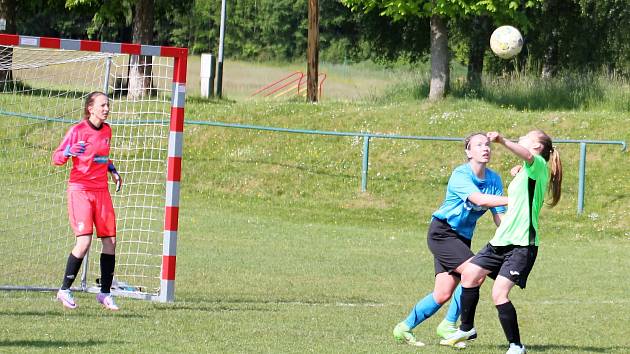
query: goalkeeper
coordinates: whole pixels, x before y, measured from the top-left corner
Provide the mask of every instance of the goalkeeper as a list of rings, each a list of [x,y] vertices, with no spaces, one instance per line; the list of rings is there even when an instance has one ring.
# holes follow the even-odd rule
[[[119,309],[110,291],[115,269],[116,223],[113,205],[108,188],[108,171],[116,183],[116,192],[121,190],[122,180],[109,157],[112,130],[106,122],[109,112],[109,99],[103,92],[94,91],[86,97],[83,120],[69,129],[60,145],[53,154],[53,165],[62,166],[71,158],[72,164],[67,190],[68,212],[70,223],[76,237],[76,242],[68,258],[62,285],[56,297],[66,308],[73,309],[77,307],[70,288],[76,278],[83,260],[91,245],[93,229],[95,227],[97,236],[102,242],[102,252],[100,256],[101,278],[101,291],[96,297],[97,301],[107,309],[114,311]]]

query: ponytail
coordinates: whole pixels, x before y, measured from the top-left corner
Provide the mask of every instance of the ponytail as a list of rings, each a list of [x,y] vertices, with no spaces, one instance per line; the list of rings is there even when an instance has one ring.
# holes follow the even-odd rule
[[[550,174],[548,186],[548,193],[551,193],[551,200],[549,203],[549,207],[554,207],[559,201],[561,197],[562,171],[562,165],[559,153],[555,147],[551,149],[549,161]]]
[[[548,163],[550,173],[547,193],[551,193],[551,201],[547,204],[551,207],[554,207],[559,201],[561,197],[562,171],[562,166],[559,153],[553,144],[551,139],[543,130],[534,130],[538,136],[538,140],[541,145],[540,154]]]

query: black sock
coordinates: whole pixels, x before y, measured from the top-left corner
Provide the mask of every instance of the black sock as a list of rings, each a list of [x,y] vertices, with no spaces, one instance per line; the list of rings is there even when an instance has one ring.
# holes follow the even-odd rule
[[[76,258],[71,252],[68,258],[64,276],[61,289],[65,290],[70,288],[75,280],[82,263],[83,259]]]
[[[464,331],[470,331],[474,326],[474,320],[476,309],[479,299],[479,291],[480,287],[466,288],[462,286],[461,305],[461,322],[460,329]]]
[[[511,302],[508,302],[500,305],[496,305],[498,312],[498,316],[506,337],[509,343],[514,343],[520,346],[521,344],[516,310]]]
[[[101,275],[100,281],[101,285],[101,293],[110,293],[110,289],[112,284],[114,274],[115,264],[115,255],[101,253],[100,259]]]

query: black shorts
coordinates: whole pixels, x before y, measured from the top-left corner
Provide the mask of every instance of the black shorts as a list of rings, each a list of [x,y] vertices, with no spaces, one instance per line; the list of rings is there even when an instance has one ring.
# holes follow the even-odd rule
[[[434,257],[435,274],[446,272],[456,276],[460,276],[454,270],[474,255],[470,248],[471,244],[471,240],[465,238],[456,233],[446,221],[435,218],[434,217],[428,229],[427,242],[428,246]]]
[[[532,269],[537,255],[538,246],[494,246],[487,244],[484,248],[475,255],[471,262],[491,272],[489,277],[495,279],[498,274],[510,280],[523,289],[525,288],[528,276]]]

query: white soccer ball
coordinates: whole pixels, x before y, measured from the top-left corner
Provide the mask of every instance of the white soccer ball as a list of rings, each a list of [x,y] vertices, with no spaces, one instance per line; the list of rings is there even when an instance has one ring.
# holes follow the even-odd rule
[[[521,51],[523,44],[523,39],[521,33],[514,27],[505,25],[507,26],[499,26],[492,34],[490,40],[490,46],[493,52],[499,57],[505,59],[509,59],[514,57]]]

